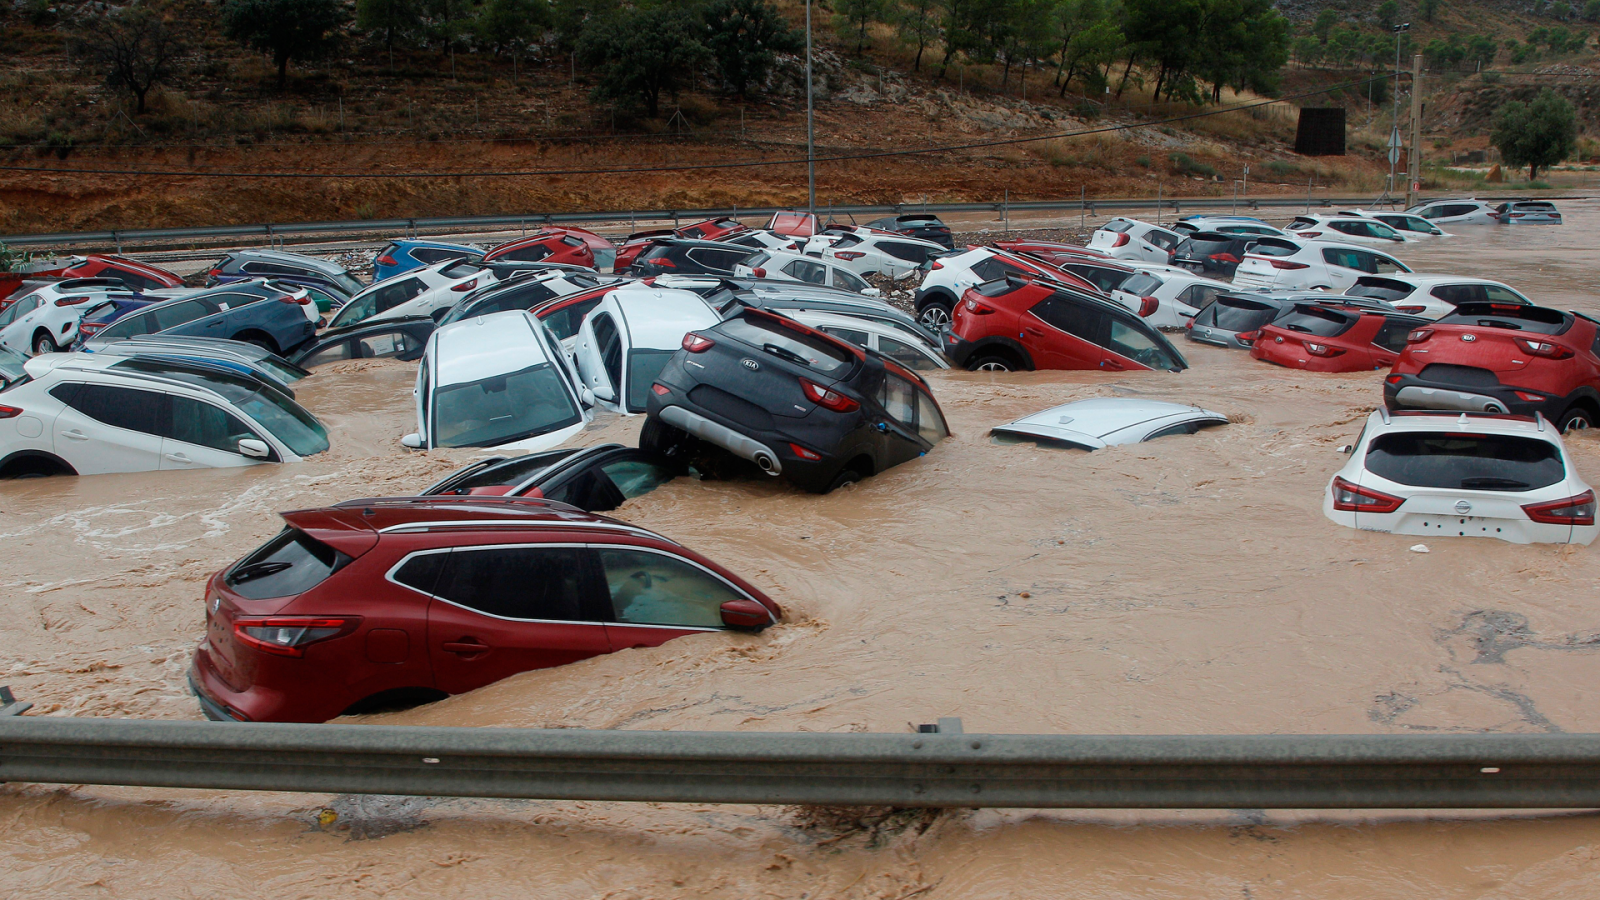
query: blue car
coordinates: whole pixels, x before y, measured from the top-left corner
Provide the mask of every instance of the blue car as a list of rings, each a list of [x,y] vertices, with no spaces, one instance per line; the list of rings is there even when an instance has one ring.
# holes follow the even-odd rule
[[[151,298],[136,294],[128,297],[117,296],[108,297],[105,301],[86,310],[80,322],[77,343],[81,344],[118,320],[132,312],[160,302],[160,298]]]
[[[485,251],[465,245],[441,242],[405,239],[395,239],[378,252],[373,264],[373,281],[376,282],[413,269],[451,259],[466,258],[475,263],[481,262]]]
[[[107,344],[146,334],[219,338],[252,344],[280,356],[290,353],[314,338],[315,326],[308,318],[305,307],[314,302],[303,287],[278,281],[257,280],[229,284],[175,299],[163,301],[128,313],[82,342],[80,349],[90,353]]]

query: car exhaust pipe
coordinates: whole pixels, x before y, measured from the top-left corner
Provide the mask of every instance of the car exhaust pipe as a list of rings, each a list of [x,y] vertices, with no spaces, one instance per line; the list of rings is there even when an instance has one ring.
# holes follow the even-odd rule
[[[766,445],[707,418],[678,406],[667,406],[660,411],[659,418],[664,422],[754,463],[769,475],[776,476],[782,474],[782,464],[772,449]]]
[[[765,472],[771,475],[778,474],[773,470],[778,463],[771,456],[764,452],[758,452],[753,461]]]

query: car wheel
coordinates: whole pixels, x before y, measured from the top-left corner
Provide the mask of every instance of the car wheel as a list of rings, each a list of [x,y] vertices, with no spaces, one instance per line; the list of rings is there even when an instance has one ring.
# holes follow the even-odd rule
[[[949,330],[951,322],[951,306],[943,301],[931,301],[918,316],[918,322],[928,329],[936,334],[942,334]]]
[[[852,468],[846,468],[837,474],[822,493],[826,494],[831,492],[856,483],[861,480],[861,474]]]
[[[51,353],[58,352],[59,348],[51,336],[45,333],[40,333],[36,338],[33,345],[33,349],[34,355],[40,355]]]
[[[677,458],[683,456],[693,439],[689,434],[656,418],[648,418],[641,428],[638,445],[640,449],[668,458]]]
[[[1565,411],[1559,418],[1557,425],[1558,431],[1563,434],[1569,434],[1574,432],[1587,430],[1595,426],[1595,417],[1587,408],[1580,406],[1574,406]]]
[[[968,366],[970,371],[1013,372],[1013,365],[1010,360],[997,356],[986,356],[976,360]]]

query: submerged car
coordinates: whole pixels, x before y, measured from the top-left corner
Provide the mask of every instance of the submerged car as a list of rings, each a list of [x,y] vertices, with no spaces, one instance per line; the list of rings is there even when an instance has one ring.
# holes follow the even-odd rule
[[[485,251],[469,245],[414,239],[394,239],[377,252],[373,265],[373,279],[374,283],[411,270],[456,259],[481,262]]]
[[[834,260],[817,258],[803,254],[776,250],[761,250],[735,265],[732,271],[733,277],[778,280],[790,280],[840,289],[869,296],[877,296],[880,292],[847,267]]]
[[[1219,295],[1196,315],[1185,333],[1190,341],[1232,349],[1251,350],[1260,335],[1260,329],[1277,318],[1292,312],[1297,304],[1346,307],[1350,309],[1392,313],[1399,311],[1390,304],[1380,299],[1328,294],[1324,292],[1227,292]]]
[[[1168,264],[1173,251],[1181,240],[1181,236],[1154,224],[1125,217],[1116,217],[1095,231],[1088,245],[1089,249],[1102,251],[1114,258]]]
[[[1367,247],[1316,240],[1267,238],[1259,240],[1248,250],[1235,272],[1233,283],[1236,289],[1307,290],[1344,291],[1364,275],[1409,274],[1413,270],[1393,257]]]
[[[645,413],[652,384],[670,358],[679,351],[686,333],[715,325],[720,318],[699,295],[688,291],[663,289],[634,284],[614,289],[583,317],[573,352],[582,383],[602,404],[624,414]]]
[[[305,368],[255,345],[222,339],[160,335],[141,335],[130,339],[102,345],[95,353],[116,356],[132,356],[179,361],[196,361],[222,366],[278,386],[290,396],[295,396],[289,386],[310,374]]]
[[[1380,276],[1371,275],[1361,277],[1346,291],[1345,295],[1375,298],[1393,304],[1399,311],[1434,319],[1449,314],[1461,303],[1486,302],[1532,305],[1532,301],[1506,285],[1496,281],[1470,277],[1411,273]]]
[[[1555,427],[1538,414],[1534,418],[1460,413],[1391,413],[1381,409],[1371,415],[1346,464],[1330,481],[1324,500],[1324,514],[1336,523],[1357,529],[1420,536],[1492,537],[1515,543],[1591,543],[1600,532],[1595,523],[1596,498],[1592,489],[1579,477]]]
[[[697,455],[703,443],[754,463],[762,470],[815,493],[825,493],[924,455],[949,434],[942,412],[927,385],[917,374],[892,361],[783,316],[756,309],[743,309],[715,326],[691,332],[651,386],[640,447],[670,459],[687,460]]]
[[[938,244],[947,249],[953,249],[953,238],[951,230],[937,215],[926,213],[919,214],[906,214],[882,218],[867,223],[867,227],[920,239]]]
[[[391,358],[403,361],[413,361],[421,357],[428,339],[436,328],[435,320],[426,314],[401,318],[369,320],[346,327],[326,331],[292,357],[294,364],[308,369],[333,362],[355,359]]]
[[[1554,204],[1548,201],[1535,201],[1521,200],[1501,204],[1495,209],[1494,216],[1495,220],[1502,224],[1562,224],[1562,216]]]
[[[418,315],[429,315],[439,320],[472,291],[495,282],[495,275],[471,260],[453,259],[444,262],[417,268],[371,286],[352,297],[329,322],[329,327],[335,329],[347,327],[361,322]]]
[[[312,303],[306,289],[278,281],[256,280],[248,282],[237,282],[153,304],[131,312],[79,342],[79,349],[92,353],[104,344],[148,334],[219,338],[253,344],[278,355],[292,352],[314,337],[315,327],[302,311]]]
[[[327,285],[337,290],[341,296],[349,297],[361,291],[366,285],[339,264],[306,255],[267,249],[245,249],[231,252],[208,269],[206,284],[210,286],[264,278],[302,285]]]
[[[436,496],[356,500],[330,507],[282,513],[285,528],[259,548],[210,578],[205,593],[206,630],[187,677],[206,717],[221,721],[320,722],[348,713],[432,700],[471,691],[515,674],[632,648],[657,646],[678,637],[732,629],[759,630],[778,621],[783,612],[774,601],[721,565],[656,533],[547,500],[526,498]]]
[[[1409,315],[1297,302],[1292,309],[1260,328],[1251,351],[1252,357],[1286,367],[1321,372],[1352,372],[1391,368],[1405,348],[1409,334],[1429,320]]]
[[[685,471],[681,466],[645,450],[612,443],[577,449],[560,449],[510,458],[496,456],[470,464],[422,491],[422,496],[451,495],[541,497],[573,505],[587,512],[606,512],[671,480]]]
[[[1204,428],[1228,423],[1227,415],[1194,406],[1134,398],[1096,398],[1069,403],[1039,412],[991,430],[991,435],[1004,442],[1025,441],[1093,450],[1113,445],[1138,443],[1178,434],[1193,434]]]

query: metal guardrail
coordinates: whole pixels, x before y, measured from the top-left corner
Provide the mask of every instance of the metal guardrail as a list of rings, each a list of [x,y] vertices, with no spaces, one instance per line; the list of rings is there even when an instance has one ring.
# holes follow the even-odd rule
[[[937,733],[881,734],[666,732],[210,723],[34,717],[0,717],[0,781],[282,791],[661,802],[1050,808],[1600,808],[1600,735],[1385,735],[1093,736],[962,734],[956,720],[943,720]]]
[[[642,221],[696,221],[724,215],[768,217],[780,208],[720,208],[634,211],[551,213],[431,218],[406,218],[325,222],[235,225],[189,228],[137,229],[0,236],[0,242],[15,247],[81,248],[110,245],[121,253],[124,248],[168,243],[258,238],[275,245],[290,238],[307,239],[357,235],[409,236],[567,224],[611,224]],[[1246,198],[1126,198],[1004,202],[829,206],[818,213],[836,216],[871,216],[917,212],[944,213],[992,212],[1005,216],[1012,212],[1055,212],[1094,215],[1101,209],[1149,209],[1161,211],[1292,208],[1365,205],[1371,197],[1298,198],[1289,194]],[[1551,199],[1581,199],[1572,196]]]

